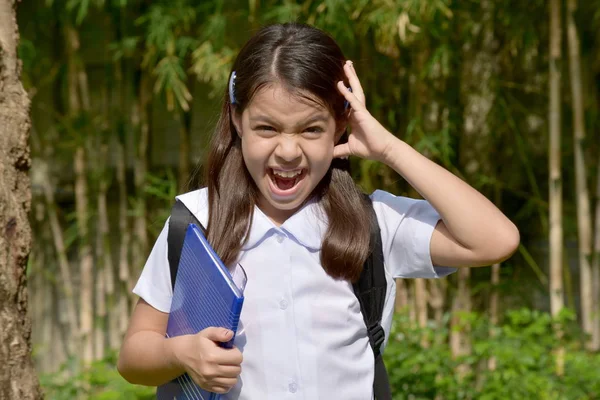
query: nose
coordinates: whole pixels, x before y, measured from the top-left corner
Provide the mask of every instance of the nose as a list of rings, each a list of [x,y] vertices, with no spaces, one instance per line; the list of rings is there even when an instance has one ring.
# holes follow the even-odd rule
[[[280,158],[284,161],[288,163],[300,158],[302,153],[299,141],[298,135],[288,134],[281,134],[278,139],[278,143],[274,153],[276,157]]]

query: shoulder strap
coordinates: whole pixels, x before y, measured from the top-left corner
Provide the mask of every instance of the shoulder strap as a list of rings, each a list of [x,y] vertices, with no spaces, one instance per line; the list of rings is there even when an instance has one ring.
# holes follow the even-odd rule
[[[384,267],[382,243],[379,225],[370,198],[365,196],[370,206],[372,214],[371,219],[371,235],[370,242],[371,252],[364,265],[360,278],[353,286],[355,294],[359,301],[364,321],[368,331],[369,341],[375,357],[375,374],[373,387],[376,400],[392,400],[391,390],[387,373],[380,350],[385,338],[385,333],[381,324],[387,286]]]
[[[205,233],[205,228],[198,220],[180,200],[176,200],[171,212],[169,223],[167,243],[168,241],[168,257],[172,287],[174,290],[180,257],[187,229],[190,223],[194,223]]]

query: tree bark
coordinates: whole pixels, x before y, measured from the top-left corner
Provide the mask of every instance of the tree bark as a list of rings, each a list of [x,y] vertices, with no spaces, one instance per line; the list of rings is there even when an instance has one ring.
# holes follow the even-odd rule
[[[579,261],[580,271],[580,294],[582,327],[585,334],[592,336],[593,317],[591,256],[592,244],[592,221],[584,151],[586,133],[585,129],[584,108],[581,71],[580,42],[575,21],[575,13],[577,9],[577,0],[567,0],[567,32],[569,55],[569,67],[573,114],[573,131],[576,193]],[[585,346],[591,349],[591,340],[587,340]]]
[[[30,165],[30,152],[28,143],[30,124],[29,112],[30,102],[20,80],[20,62],[17,55],[17,45],[19,37],[14,0],[0,0],[0,230],[0,399],[40,399],[41,395],[31,356],[31,322],[28,315],[28,305],[26,271],[27,262],[31,247],[31,232],[28,217],[31,205],[31,196],[29,175]]]

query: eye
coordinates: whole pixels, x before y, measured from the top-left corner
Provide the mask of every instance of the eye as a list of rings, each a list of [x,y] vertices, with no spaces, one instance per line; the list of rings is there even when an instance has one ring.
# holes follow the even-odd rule
[[[258,131],[275,131],[275,128],[271,126],[265,125],[261,125],[254,128],[254,129]]]
[[[314,126],[305,129],[304,132],[311,133],[322,133],[324,132],[323,128],[322,128],[318,126]]]

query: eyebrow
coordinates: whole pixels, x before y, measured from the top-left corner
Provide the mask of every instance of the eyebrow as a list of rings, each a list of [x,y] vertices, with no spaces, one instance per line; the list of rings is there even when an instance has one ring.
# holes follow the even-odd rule
[[[302,122],[298,125],[306,126],[318,122],[322,122],[327,123],[329,119],[327,115],[323,114],[319,114],[314,116],[313,116]],[[273,120],[269,117],[264,115],[260,115],[258,116],[249,118],[251,123],[256,123],[261,122],[276,126],[281,125]]]

